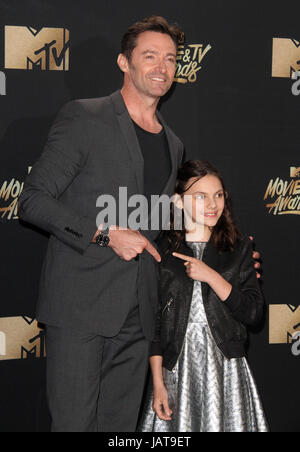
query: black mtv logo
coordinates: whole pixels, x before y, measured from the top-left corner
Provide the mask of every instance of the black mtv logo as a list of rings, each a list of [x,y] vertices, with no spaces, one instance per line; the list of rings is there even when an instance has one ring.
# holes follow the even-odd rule
[[[273,38],[273,50],[272,73],[272,77],[292,78],[293,73],[299,71],[300,59],[300,44],[297,40],[293,39],[285,38]]]
[[[41,330],[38,335],[37,335],[29,340],[29,343],[32,344],[37,341],[39,341],[39,344],[35,345],[29,351],[26,347],[22,346],[21,347],[21,359],[29,359],[44,358],[46,354],[45,353],[45,331]],[[40,350],[40,354],[38,354],[38,350]]]
[[[295,333],[291,332],[287,332],[287,342],[289,343],[293,343],[294,341],[294,336],[296,332],[300,332],[300,323],[298,323],[292,326],[292,327]],[[297,310],[297,307],[296,307],[292,305],[288,305],[288,306],[294,314]]]
[[[65,28],[42,27],[14,26],[5,26],[5,69],[15,69],[47,71],[69,71],[69,65],[70,31]]]
[[[42,55],[42,57],[36,61],[34,61],[27,57],[27,69],[38,70],[43,70],[43,60],[45,63],[45,70],[51,70],[50,62],[52,57],[57,67],[60,67],[63,61],[65,60],[66,54],[70,46],[70,40],[66,43],[59,54],[56,46],[57,42],[58,41],[54,40],[49,43],[45,43],[43,47],[39,49],[34,52],[35,55]]]
[[[296,324],[298,325],[293,326],[294,331],[296,332],[292,334],[291,335],[288,331],[287,335],[287,339],[288,343],[292,343],[296,341],[298,341],[298,336],[296,340],[293,338],[295,337],[295,333],[296,333],[299,332],[300,332],[300,323]]]

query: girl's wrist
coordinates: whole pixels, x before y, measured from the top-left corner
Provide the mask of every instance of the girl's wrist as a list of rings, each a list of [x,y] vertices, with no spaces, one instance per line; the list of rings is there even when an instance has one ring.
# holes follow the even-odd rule
[[[212,268],[208,267],[207,277],[205,282],[210,286],[212,285],[216,275],[215,269],[214,271]]]
[[[207,282],[210,286],[211,288],[217,295],[221,300],[221,301],[225,301],[228,297],[229,296],[232,289],[232,285],[222,277],[219,273],[212,269],[211,270],[210,275]]]
[[[164,381],[162,375],[161,377],[155,376],[157,377],[153,378],[153,383],[154,387],[158,388],[159,387],[164,386]]]

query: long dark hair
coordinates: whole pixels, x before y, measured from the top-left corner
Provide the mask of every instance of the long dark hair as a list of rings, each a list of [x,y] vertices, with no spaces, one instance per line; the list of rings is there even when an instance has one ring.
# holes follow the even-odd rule
[[[225,205],[223,213],[216,226],[212,228],[212,234],[211,239],[214,246],[218,249],[219,253],[226,250],[233,251],[236,241],[241,239],[242,235],[238,229],[234,220],[230,197],[219,172],[209,161],[195,160],[191,160],[184,163],[179,170],[176,185],[175,192],[181,196],[192,186],[188,183],[192,177],[196,179],[194,183],[207,175],[212,175],[216,177],[220,180],[224,193],[224,197]],[[186,230],[183,222],[182,221],[183,227],[181,230],[174,230],[174,206],[172,202],[171,207],[170,230],[165,232],[166,235],[171,246],[172,251],[175,251],[179,249],[181,242],[185,241]]]

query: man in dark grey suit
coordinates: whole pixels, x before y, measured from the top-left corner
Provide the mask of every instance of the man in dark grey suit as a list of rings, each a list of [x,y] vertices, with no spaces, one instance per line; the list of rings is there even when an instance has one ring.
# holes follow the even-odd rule
[[[119,67],[124,73],[123,89],[105,98],[71,101],[61,109],[51,129],[45,149],[27,179],[19,203],[19,218],[34,224],[50,233],[49,246],[42,270],[37,316],[38,320],[46,325],[47,353],[47,382],[49,405],[52,417],[52,431],[85,431],[135,431],[148,363],[148,347],[153,338],[157,301],[157,267],[160,257],[153,244],[159,230],[142,231],[119,228],[118,218],[109,231],[97,230],[96,221],[97,214],[96,201],[99,195],[106,194],[114,196],[119,213],[119,187],[127,187],[128,195],[143,194],[149,199],[152,194],[173,195],[177,171],[183,157],[183,145],[166,124],[157,110],[159,99],[171,88],[176,68],[176,55],[181,33],[177,26],[170,26],[163,18],[153,17],[141,21],[129,28],[122,41],[122,52],[118,58]]]

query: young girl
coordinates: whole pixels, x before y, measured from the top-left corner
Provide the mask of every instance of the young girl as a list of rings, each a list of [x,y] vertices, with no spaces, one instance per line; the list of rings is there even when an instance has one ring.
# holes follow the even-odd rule
[[[146,432],[267,432],[268,427],[256,385],[245,357],[246,325],[253,325],[261,320],[263,311],[263,300],[253,265],[251,240],[242,237],[234,223],[228,195],[219,172],[206,161],[189,161],[180,169],[176,189],[178,195],[177,208],[185,210],[185,218],[191,218],[197,227],[193,230],[186,226],[180,231],[174,229],[174,211],[170,231],[164,233],[159,243],[162,260],[160,268],[160,307],[157,317],[157,336],[151,347],[150,360],[152,375],[138,430]]]

